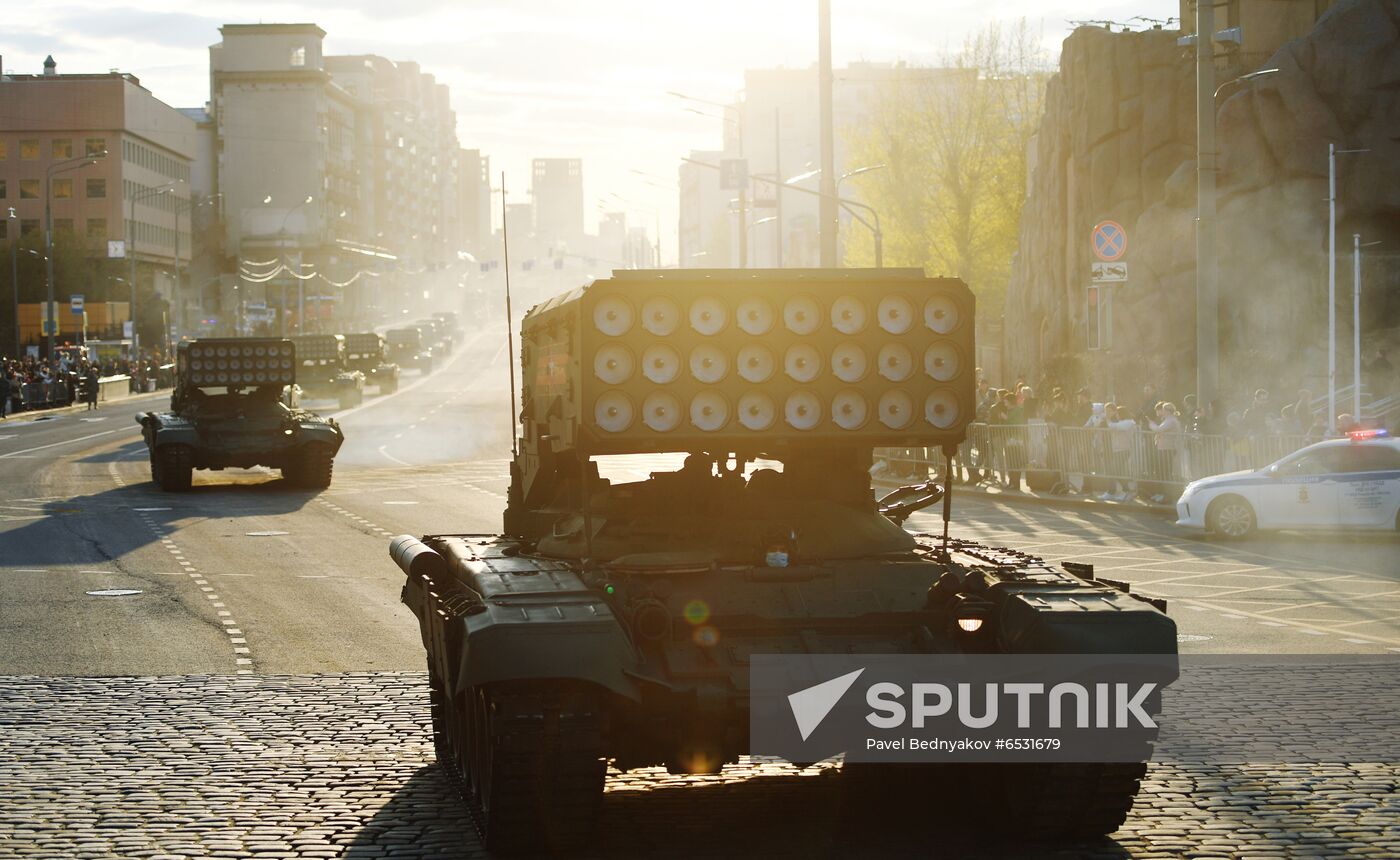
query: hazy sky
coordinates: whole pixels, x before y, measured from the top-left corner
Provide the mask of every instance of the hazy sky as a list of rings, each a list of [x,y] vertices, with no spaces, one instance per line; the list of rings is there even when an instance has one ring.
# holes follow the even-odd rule
[[[596,201],[612,192],[631,202],[631,217],[650,223],[661,214],[664,258],[674,258],[677,159],[690,149],[718,146],[721,123],[689,112],[668,90],[720,102],[733,100],[747,67],[808,66],[816,59],[816,0],[708,0],[691,3],[651,0],[306,0],[204,0],[200,4],[151,0],[18,0],[8,3],[0,43],[6,71],[39,73],[46,54],[54,55],[60,72],[129,71],[157,97],[176,107],[202,106],[208,99],[208,45],[218,42],[221,23],[316,22],[326,31],[325,53],[376,53],[395,60],[414,60],[451,87],[461,143],[491,155],[493,171],[505,170],[512,201],[524,202],[531,157],[581,157],[584,161],[587,220],[596,220]],[[994,20],[1009,22],[1025,17],[1042,30],[1047,53],[1054,58],[1072,20],[1176,16],[1178,0],[832,0],[834,62],[839,66],[850,60],[934,62],[957,49],[967,35]]]

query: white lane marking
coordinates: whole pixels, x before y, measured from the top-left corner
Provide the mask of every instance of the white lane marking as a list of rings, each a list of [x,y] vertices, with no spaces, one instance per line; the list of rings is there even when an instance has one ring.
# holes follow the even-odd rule
[[[1344,638],[1343,641],[1354,644],[1376,644],[1369,640],[1352,638]]]
[[[8,440],[11,439],[18,438],[17,434],[7,434],[5,435],[0,435],[0,441]]]
[[[86,418],[80,418],[79,420],[83,422],[92,423],[100,422],[108,420],[107,417],[90,417]]]
[[[269,530],[265,531],[257,531],[246,533],[246,536],[264,537],[265,536],[279,536],[288,535],[290,532],[274,530]]]
[[[139,428],[134,428],[128,431],[120,430],[109,430],[67,440],[1,454],[0,459],[15,457],[34,452],[76,443],[115,433],[128,432],[139,432]]]
[[[21,573],[46,573],[49,572],[45,569],[16,569],[12,572]]]
[[[386,501],[382,504],[389,505],[416,505],[420,503],[416,501]]]
[[[377,449],[379,453],[388,459],[403,466],[412,467],[414,464],[402,460],[392,455],[388,454],[386,450],[387,446],[381,446]]]
[[[150,512],[169,511],[173,509],[169,507],[140,507],[131,509],[137,512]]]

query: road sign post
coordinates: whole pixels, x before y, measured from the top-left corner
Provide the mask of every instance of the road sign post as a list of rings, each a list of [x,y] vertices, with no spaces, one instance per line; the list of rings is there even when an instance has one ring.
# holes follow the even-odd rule
[[[1128,239],[1126,231],[1120,224],[1111,220],[1104,220],[1095,225],[1091,233],[1091,246],[1097,258],[1104,262],[1116,262],[1124,258],[1127,249]]]

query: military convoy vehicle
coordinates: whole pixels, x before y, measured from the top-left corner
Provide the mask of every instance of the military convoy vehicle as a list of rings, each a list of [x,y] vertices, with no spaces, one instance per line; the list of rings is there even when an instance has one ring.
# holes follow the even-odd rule
[[[415,323],[423,333],[424,340],[433,350],[435,355],[445,357],[451,354],[455,344],[455,338],[446,321],[435,317],[420,320]]]
[[[341,409],[350,408],[363,402],[365,377],[363,373],[348,366],[344,336],[329,334],[292,336],[299,367],[299,383],[306,396],[313,399],[336,399]]]
[[[434,318],[441,321],[446,327],[447,332],[456,340],[460,340],[465,334],[456,311],[439,311],[434,313]]]
[[[298,367],[293,342],[275,338],[234,338],[230,339],[201,339],[180,343],[177,353],[175,386],[169,412],[140,412],[136,417],[149,451],[153,481],[166,491],[190,490],[193,469],[218,470],[259,466],[280,469],[285,479],[300,487],[321,489],[331,485],[334,458],[345,438],[337,422],[287,405],[283,394],[295,388]]]
[[[384,336],[388,347],[388,359],[402,367],[410,367],[418,370],[422,376],[432,372],[435,358],[433,348],[418,325],[389,329]]]
[[[947,538],[948,498],[936,484],[902,488],[877,501],[868,476],[874,447],[956,449],[974,415],[974,299],[963,282],[910,270],[625,270],[532,308],[522,320],[520,429],[501,535],[445,534],[394,538],[389,554],[407,576],[401,597],[417,616],[427,657],[433,736],[439,763],[459,785],[490,847],[505,849],[568,848],[582,844],[598,817],[607,762],[620,769],[662,765],[677,773],[714,772],[748,752],[749,656],[756,653],[1064,653],[1176,654],[1175,626],[1160,604],[1138,598],[1080,565],[1061,569],[1019,552]],[[1146,764],[847,765],[843,785],[903,790],[920,774],[918,827],[939,811],[931,797],[955,795],[1031,840],[1093,837],[1116,830],[1132,807]],[[600,477],[598,456],[683,454],[683,467],[618,484]],[[942,499],[945,525],[941,541],[900,527],[909,514]]]
[[[344,334],[346,365],[350,370],[360,372],[368,383],[376,384],[381,395],[394,393],[398,388],[400,372],[398,365],[387,361],[385,339],[376,332]]]

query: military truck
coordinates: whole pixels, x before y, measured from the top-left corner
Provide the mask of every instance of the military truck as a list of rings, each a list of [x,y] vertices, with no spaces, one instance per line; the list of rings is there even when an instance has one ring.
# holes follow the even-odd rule
[[[448,332],[455,340],[459,340],[463,338],[465,333],[460,322],[458,313],[454,311],[438,311],[434,313],[434,318],[439,320],[445,324]]]
[[[347,409],[363,403],[365,376],[362,372],[348,367],[344,336],[331,334],[292,336],[299,367],[299,382],[306,396],[313,399],[336,399],[341,409]]]
[[[435,355],[445,357],[450,355],[455,345],[455,338],[444,320],[435,317],[421,319],[415,323],[422,331],[425,342],[429,344],[433,350]]]
[[[520,422],[502,535],[445,534],[395,537],[389,554],[407,576],[401,597],[417,616],[427,659],[433,738],[440,764],[459,785],[490,847],[564,849],[582,844],[598,817],[607,762],[622,770],[660,765],[678,773],[714,772],[748,752],[749,656],[755,653],[1114,653],[1176,655],[1175,626],[1163,609],[1077,567],[1063,570],[1016,551],[912,534],[900,525],[912,512],[946,498],[943,488],[925,483],[875,499],[869,476],[873,447],[932,448],[954,453],[974,415],[974,298],[963,282],[910,270],[782,270],[623,271],[533,307],[522,320]],[[900,790],[925,807],[909,820],[922,827],[946,805],[931,798],[956,796],[1032,840],[1092,837],[1113,831],[1126,819],[1146,764],[1025,764],[989,765],[847,765],[840,776],[853,797]],[[602,478],[597,458],[610,455],[683,456],[682,468],[618,483]]]
[[[169,412],[143,412],[135,416],[149,450],[152,480],[165,491],[190,490],[193,469],[218,470],[259,466],[280,469],[286,480],[300,487],[322,489],[331,484],[334,458],[345,438],[337,422],[285,404],[284,393],[295,390],[297,371],[295,348],[290,340],[275,338],[219,338],[182,342],[177,349],[176,380]]]
[[[386,347],[384,337],[374,332],[343,334],[347,367],[362,374],[367,382],[377,385],[380,395],[393,394],[398,388],[400,372],[398,365],[388,361],[386,357]]]
[[[418,370],[422,376],[432,372],[435,358],[434,352],[429,342],[418,325],[389,329],[385,334],[385,339],[388,345],[388,359],[402,367],[410,367]]]

